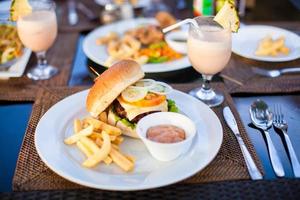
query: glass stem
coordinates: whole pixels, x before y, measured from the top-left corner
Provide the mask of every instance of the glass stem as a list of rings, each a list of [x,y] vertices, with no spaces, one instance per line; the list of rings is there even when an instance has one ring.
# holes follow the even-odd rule
[[[42,70],[46,68],[47,67],[46,52],[47,51],[39,51],[41,52],[36,52],[37,60],[38,64],[37,67]]]
[[[210,82],[212,78],[212,76],[210,75],[202,75],[203,81],[201,89],[203,92],[208,93],[212,90],[211,87]]]

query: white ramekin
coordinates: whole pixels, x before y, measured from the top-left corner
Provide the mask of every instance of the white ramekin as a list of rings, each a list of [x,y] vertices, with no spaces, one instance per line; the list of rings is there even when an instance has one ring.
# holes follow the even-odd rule
[[[170,161],[175,159],[179,156],[187,152],[189,149],[196,134],[196,127],[193,121],[184,115],[178,113],[170,112],[158,112],[146,116],[141,119],[138,123],[136,129],[137,133],[146,146],[149,151],[154,158],[161,161]],[[152,127],[157,125],[174,125],[184,130],[186,135],[186,139],[180,142],[172,143],[161,143],[152,141],[146,137],[147,130]]]

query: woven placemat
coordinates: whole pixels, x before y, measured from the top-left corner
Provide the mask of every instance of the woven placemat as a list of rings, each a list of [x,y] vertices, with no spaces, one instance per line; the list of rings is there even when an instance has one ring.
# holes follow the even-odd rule
[[[12,83],[14,84],[6,84],[4,80],[0,80],[0,101],[34,101],[36,94],[37,87],[33,85],[30,84],[31,80],[27,79],[23,80],[17,79]],[[25,81],[29,82],[27,83],[29,84],[24,84]]]
[[[285,68],[294,67],[300,67],[300,59],[295,60],[287,62],[280,62],[274,63],[257,61],[241,57],[237,55],[233,54],[232,58],[227,66],[220,74],[221,77],[223,77],[225,85],[231,94],[246,93],[266,94],[277,93],[287,93],[300,92],[300,73],[294,74],[286,74],[279,77],[273,78],[266,77],[256,74],[252,71],[252,67],[257,67],[263,69],[269,70]]]
[[[42,115],[54,104],[61,99],[71,94],[83,89],[83,88],[46,88],[39,91],[32,113],[19,156],[13,182],[13,190],[17,191],[32,190],[70,189],[83,188],[82,186],[69,182],[53,172],[42,162],[37,153],[34,144],[34,133],[38,122]],[[242,136],[249,150],[254,158],[260,169],[262,169],[261,165],[255,152],[253,146],[249,140],[241,122],[233,105],[233,102],[230,96],[226,93],[226,100],[222,106],[214,109],[213,109],[219,117],[222,123],[224,132],[223,142],[220,151],[214,160],[203,170],[192,177],[180,183],[183,184],[191,184],[215,181],[250,179],[241,152],[234,136],[224,123],[224,120],[222,116],[222,107],[226,105],[229,105],[235,114]],[[183,91],[187,91],[196,86],[192,84],[187,85],[183,84],[181,85],[174,85],[175,88]],[[217,88],[224,90],[224,86],[218,85]]]
[[[8,200],[12,199],[17,200],[29,199],[33,200],[35,199],[39,200],[42,199],[46,200],[69,199],[87,200],[94,199],[104,200],[107,199],[111,200],[130,199],[128,200],[136,199],[140,200],[149,199],[189,199],[193,200],[198,199],[211,199],[234,200],[252,200],[256,199],[265,200],[280,200],[284,199],[293,200],[298,200],[300,196],[300,179],[276,179],[278,180],[242,181],[231,181],[201,184],[179,184],[157,189],[142,191],[120,192],[116,192],[90,189],[74,190],[65,190],[37,191],[21,192],[5,193],[0,196],[1,200]]]

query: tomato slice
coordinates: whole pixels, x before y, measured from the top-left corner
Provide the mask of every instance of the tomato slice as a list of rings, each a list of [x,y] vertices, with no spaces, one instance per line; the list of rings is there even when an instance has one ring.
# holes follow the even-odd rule
[[[139,107],[150,107],[155,106],[160,104],[167,99],[165,95],[161,95],[150,92],[143,98],[144,99],[134,102],[130,102],[126,101],[121,97],[123,96],[119,96],[118,99],[121,102],[127,103],[127,104]]]

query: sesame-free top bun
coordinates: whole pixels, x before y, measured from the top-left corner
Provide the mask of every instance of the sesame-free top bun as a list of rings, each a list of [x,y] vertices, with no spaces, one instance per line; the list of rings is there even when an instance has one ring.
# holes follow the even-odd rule
[[[126,88],[139,80],[144,77],[144,73],[140,65],[134,61],[130,60],[123,60],[116,63],[109,68],[98,77],[89,92],[86,101],[86,107],[88,112],[94,117],[96,117],[102,112],[120,95],[122,91],[126,89]]]

